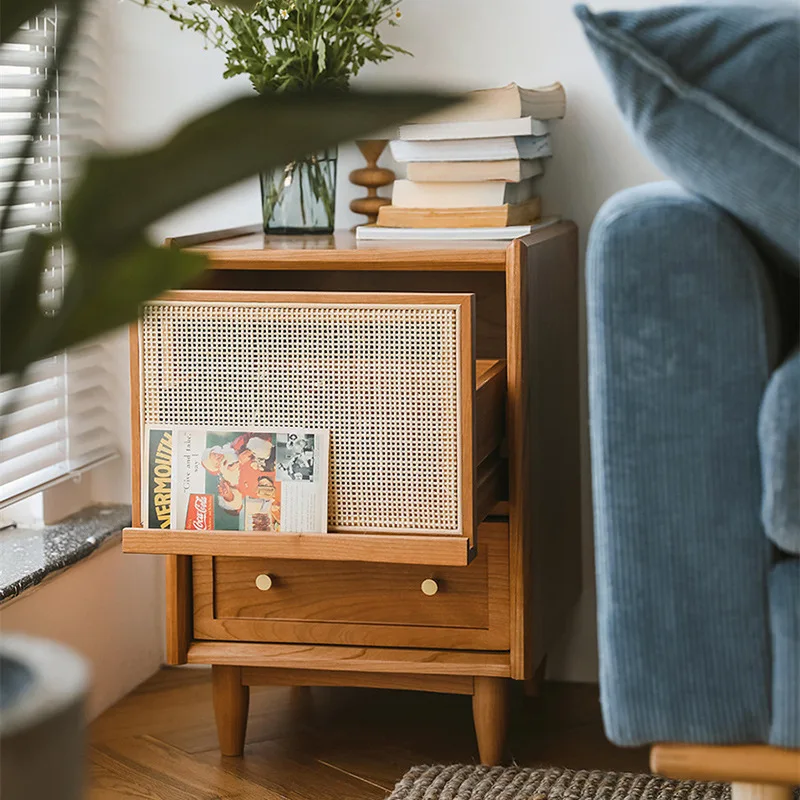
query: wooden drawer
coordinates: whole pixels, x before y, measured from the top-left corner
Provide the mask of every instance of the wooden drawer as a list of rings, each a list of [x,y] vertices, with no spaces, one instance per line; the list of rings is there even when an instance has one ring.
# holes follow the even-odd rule
[[[201,639],[334,644],[501,649],[508,646],[509,610],[508,524],[487,522],[479,528],[480,544],[477,557],[467,567],[444,567],[228,557],[193,557],[194,636]],[[421,584],[433,580],[436,585],[436,594],[425,595]]]
[[[289,532],[273,533],[154,530],[141,527],[141,467],[134,458],[134,527],[125,531],[123,551],[183,556],[258,557],[330,562],[339,561],[454,566],[466,566],[475,555],[474,529],[505,495],[505,463],[498,454],[505,433],[506,369],[504,360],[474,360],[473,303],[472,295],[335,295],[335,300],[312,293],[285,296],[275,293],[226,293],[174,292],[158,303],[169,309],[223,303],[232,308],[275,305],[363,308],[429,309],[431,314],[444,310],[454,315],[452,341],[431,335],[433,351],[450,354],[446,366],[457,400],[457,426],[450,415],[450,433],[443,435],[435,402],[417,421],[418,434],[409,438],[426,446],[412,448],[417,455],[409,468],[397,464],[399,450],[393,448],[386,454],[388,467],[374,471],[386,483],[385,474],[418,475],[413,464],[426,474],[404,483],[409,502],[397,504],[397,494],[384,486],[382,506],[410,514],[413,506],[430,509],[448,506],[452,528],[424,530],[409,528],[335,528],[328,533],[312,534]],[[134,452],[138,452],[141,427],[164,407],[172,413],[183,406],[170,396],[168,401],[142,384],[134,395]],[[451,444],[457,440],[457,460],[450,460],[448,469],[437,469],[437,436]],[[198,373],[174,368],[178,373],[182,393],[191,380],[203,385],[203,369],[216,376],[213,366],[195,365]],[[403,393],[395,402],[398,430],[403,429],[403,423],[417,406],[411,401],[405,417]],[[135,362],[145,345],[140,331],[133,330],[134,375],[140,373]],[[371,394],[367,400],[362,396],[358,413],[368,417],[375,401]],[[327,367],[334,384],[339,362],[334,359]],[[358,484],[358,500],[368,508],[372,505],[363,500],[365,482]],[[420,365],[420,374],[429,374],[439,363]],[[383,327],[366,328],[364,335],[378,336]],[[180,324],[191,330],[192,315],[184,321],[178,311]],[[359,451],[351,446],[347,457],[353,460]],[[347,405],[347,397],[337,395],[336,403]],[[151,332],[148,342],[161,340]],[[335,449],[337,429],[331,428]],[[368,358],[363,369],[370,375]],[[332,485],[339,486],[333,473]],[[384,327],[390,329],[391,318]]]

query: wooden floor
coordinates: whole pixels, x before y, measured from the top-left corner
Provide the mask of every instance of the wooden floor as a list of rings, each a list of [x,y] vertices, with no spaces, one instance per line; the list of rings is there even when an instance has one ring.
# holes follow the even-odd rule
[[[397,779],[413,764],[475,762],[476,756],[469,697],[367,689],[299,689],[259,687],[252,690],[245,758],[222,758],[218,752],[211,703],[210,673],[203,669],[164,669],[92,723],[90,734],[90,800],[133,798],[144,800],[384,800]],[[596,685],[546,684],[541,699],[526,698],[518,690],[513,694],[509,754],[519,765],[553,765],[573,768],[647,772],[647,749],[624,750],[610,745],[603,736]]]

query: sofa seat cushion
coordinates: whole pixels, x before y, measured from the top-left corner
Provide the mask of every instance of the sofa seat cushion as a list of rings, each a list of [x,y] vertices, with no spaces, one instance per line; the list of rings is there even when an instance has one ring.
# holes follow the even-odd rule
[[[652,160],[669,176],[688,189],[716,203],[741,221],[763,248],[781,264],[797,271],[800,258],[800,8],[795,3],[734,3],[719,1],[633,12],[591,13],[583,4],[575,8],[629,127]]]
[[[772,698],[772,718],[769,742],[774,746],[796,748],[800,747],[800,559],[790,558],[775,565],[769,578],[770,616],[773,655]]]
[[[800,352],[796,352],[772,376],[763,398],[759,416],[759,439],[761,455],[763,491],[761,518],[767,534],[780,549],[800,556]]]

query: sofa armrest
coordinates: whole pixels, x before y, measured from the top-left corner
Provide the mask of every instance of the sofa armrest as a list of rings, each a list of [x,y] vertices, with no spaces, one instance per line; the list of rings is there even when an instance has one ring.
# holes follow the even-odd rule
[[[604,206],[592,227],[587,258],[587,287],[591,437],[596,546],[601,691],[607,734],[615,743],[633,745],[656,741],[727,743],[767,740],[770,714],[770,671],[767,588],[771,551],[759,522],[761,491],[757,426],[759,405],[769,373],[768,315],[762,263],[736,224],[719,209],[671,184],[653,184],[622,192]]]

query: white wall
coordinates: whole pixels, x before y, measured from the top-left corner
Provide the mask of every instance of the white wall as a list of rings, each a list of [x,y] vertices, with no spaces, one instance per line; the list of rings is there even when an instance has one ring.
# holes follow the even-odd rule
[[[152,675],[163,661],[164,620],[163,605],[163,566],[159,556],[123,556],[120,544],[116,543],[73,566],[0,608],[0,630],[4,633],[21,632],[62,642],[82,654],[90,662],[93,674],[88,709],[89,717],[93,718]]]
[[[658,171],[633,147],[613,107],[611,97],[571,11],[573,0],[404,0],[401,26],[388,31],[386,38],[412,51],[416,55],[366,69],[355,84],[379,83],[464,89],[501,85],[511,81],[531,87],[559,80],[565,85],[568,97],[568,117],[554,128],[554,156],[541,185],[546,213],[559,213],[578,222],[583,246],[592,218],[603,201],[620,188],[660,178]],[[190,32],[182,32],[162,14],[124,0],[111,8],[113,28],[108,50],[109,126],[112,142],[131,146],[166,135],[174,126],[195,113],[249,87],[246,78],[225,81],[221,78],[223,59],[219,53],[204,50],[201,40]],[[595,680],[597,672],[590,521],[587,512],[584,534],[584,566],[586,591],[571,628],[558,652],[551,657],[550,676],[570,680]],[[187,209],[156,228],[157,236],[259,222],[258,184],[254,178],[229,191]],[[351,227],[358,219],[346,208],[357,191],[347,183],[346,175],[361,162],[357,151],[348,146],[340,151],[337,227]],[[638,7],[659,4],[661,0],[600,0],[592,7]],[[588,483],[585,478],[585,508],[589,510]]]

